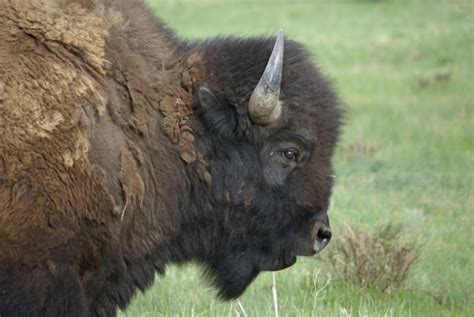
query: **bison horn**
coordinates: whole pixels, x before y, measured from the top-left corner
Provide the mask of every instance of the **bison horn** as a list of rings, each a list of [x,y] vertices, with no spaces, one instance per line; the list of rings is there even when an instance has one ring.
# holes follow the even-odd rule
[[[265,126],[277,121],[281,114],[281,104],[279,100],[282,72],[284,48],[284,39],[283,32],[280,28],[278,32],[276,41],[272,53],[264,71],[259,81],[250,98],[248,106],[249,116],[252,122],[259,125]]]

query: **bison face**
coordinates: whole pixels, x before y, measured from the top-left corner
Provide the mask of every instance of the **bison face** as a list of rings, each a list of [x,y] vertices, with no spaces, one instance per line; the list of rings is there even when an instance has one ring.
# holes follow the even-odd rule
[[[201,201],[192,223],[198,235],[192,235],[200,248],[196,258],[206,265],[223,298],[234,298],[240,295],[260,271],[271,271],[283,269],[295,263],[297,256],[311,256],[321,251],[331,238],[327,213],[333,178],[331,157],[337,138],[341,113],[336,97],[328,84],[309,61],[300,45],[290,41],[285,47],[285,58],[282,57],[283,38],[280,34],[273,49],[273,40],[222,41],[206,46],[205,55],[207,76],[198,93],[195,107],[198,111],[196,130],[200,131],[200,137],[196,138],[197,147],[207,164],[212,180],[207,186],[202,183],[196,187],[194,200]]]

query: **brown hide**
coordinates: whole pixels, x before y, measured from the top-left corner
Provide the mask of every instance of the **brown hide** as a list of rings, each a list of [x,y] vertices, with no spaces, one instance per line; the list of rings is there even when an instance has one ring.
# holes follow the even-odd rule
[[[100,280],[114,274],[126,274],[125,265],[131,270],[134,259],[147,259],[149,266],[153,266],[153,252],[170,239],[180,219],[171,213],[179,207],[176,198],[158,200],[154,197],[167,197],[168,193],[186,191],[183,163],[194,164],[203,180],[211,181],[205,163],[193,147],[193,131],[185,124],[192,111],[191,106],[193,87],[202,76],[200,57],[196,54],[186,53],[140,4],[134,1],[120,1],[112,6],[98,5],[93,1],[41,0],[0,0],[0,268],[5,275],[19,288],[30,279],[36,281],[30,286],[38,298],[30,299],[32,307],[43,307],[54,289],[54,277],[63,278],[80,289],[81,299],[89,305],[100,307],[107,290],[101,288]],[[167,168],[151,175],[156,160],[167,162]],[[105,261],[117,263],[109,272],[100,271]],[[143,212],[152,208],[160,213]]]

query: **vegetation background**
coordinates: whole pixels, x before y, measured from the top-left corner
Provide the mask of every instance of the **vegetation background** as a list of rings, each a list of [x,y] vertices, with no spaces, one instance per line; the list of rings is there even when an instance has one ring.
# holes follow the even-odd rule
[[[343,236],[348,229],[347,224],[369,233],[379,226],[392,222],[402,226],[404,240],[421,243],[421,255],[414,265],[404,286],[383,291],[339,278],[327,262],[316,259],[300,259],[292,268],[276,273],[279,316],[474,316],[474,130],[474,52],[474,5],[472,1],[401,0],[373,1],[280,1],[148,0],[155,13],[183,38],[205,38],[221,34],[243,36],[270,35],[281,26],[288,37],[303,42],[314,55],[314,60],[334,82],[348,108],[347,121],[335,160],[337,178],[330,213],[334,236]],[[197,267],[190,265],[182,267],[170,267],[165,277],[158,277],[153,287],[144,294],[137,297],[123,316],[271,316],[275,315],[271,289],[272,273],[263,273],[238,302],[219,302]]]

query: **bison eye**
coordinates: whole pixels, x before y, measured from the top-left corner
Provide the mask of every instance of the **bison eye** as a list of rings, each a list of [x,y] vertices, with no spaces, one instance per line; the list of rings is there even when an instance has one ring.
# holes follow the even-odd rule
[[[299,157],[299,152],[297,149],[291,148],[289,149],[287,149],[282,152],[283,156],[289,161],[293,161],[297,162]]]

